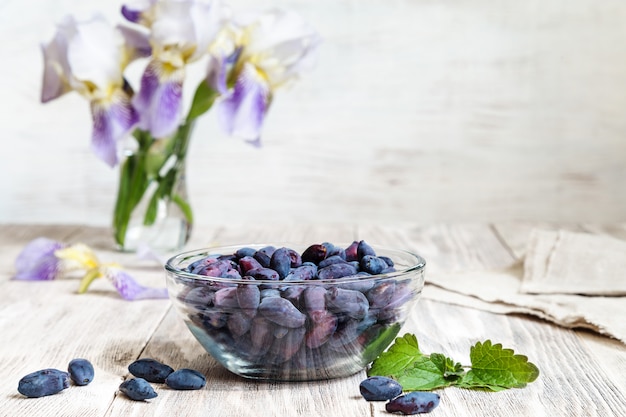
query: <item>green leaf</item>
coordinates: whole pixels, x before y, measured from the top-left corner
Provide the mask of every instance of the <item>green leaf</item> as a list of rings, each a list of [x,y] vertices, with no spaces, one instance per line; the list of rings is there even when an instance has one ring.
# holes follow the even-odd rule
[[[449,358],[442,354],[438,353],[431,353],[430,356],[430,360],[435,364],[442,374],[445,379],[455,380],[462,376],[465,372],[463,366],[458,362],[455,363],[451,358]]]
[[[394,344],[386,351],[380,354],[377,359],[373,362],[368,374],[371,376],[394,376],[402,374],[408,368],[412,367],[413,363],[423,356],[419,349],[417,339],[415,335],[406,333],[404,336],[396,338]]]
[[[475,374],[470,371],[461,378],[461,379],[457,381],[456,386],[460,388],[463,388],[475,390],[481,390],[498,392],[499,391],[506,390],[507,388],[502,386],[490,384],[477,378]]]
[[[195,93],[190,110],[187,117],[188,122],[198,117],[210,109],[213,104],[219,93],[210,87],[206,81],[202,81],[198,86]]]
[[[158,212],[158,205],[161,200],[170,200],[177,174],[177,170],[176,167],[172,167],[165,176],[158,178],[158,186],[151,198],[145,213],[143,224],[146,226],[150,226],[155,223]]]
[[[428,390],[432,390],[449,386],[455,384],[456,379],[445,378],[444,373],[432,359],[426,356],[421,356],[414,362],[412,367],[403,371],[405,372],[395,378],[405,391]]]
[[[373,361],[392,341],[397,335],[401,328],[400,324],[397,323],[393,325],[386,328],[378,333],[366,346],[364,350],[362,355],[364,363],[369,363]]]
[[[521,355],[516,355],[512,349],[504,349],[501,344],[494,344],[489,340],[482,343],[478,341],[470,350],[471,369],[467,373],[459,382],[459,386],[466,388],[484,388],[496,391],[501,389],[510,388],[520,388],[537,379],[539,372],[538,368],[532,363],[528,361],[528,357]]]
[[[192,224],[193,224],[193,214],[192,209],[190,204],[183,199],[180,195],[176,194],[175,193],[172,197],[172,201],[179,207],[185,217],[187,223]]]

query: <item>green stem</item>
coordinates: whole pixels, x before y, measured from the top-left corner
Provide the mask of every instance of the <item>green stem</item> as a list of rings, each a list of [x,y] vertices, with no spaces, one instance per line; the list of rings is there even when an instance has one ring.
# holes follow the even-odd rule
[[[133,211],[139,203],[149,184],[149,180],[145,168],[145,157],[148,150],[154,139],[146,132],[138,130],[134,133],[138,143],[138,150],[133,154],[127,157],[123,164],[120,175],[117,199],[114,214],[114,219],[115,239],[117,244],[123,248],[125,243],[125,238],[129,222]]]
[[[153,194],[150,199],[143,217],[143,225],[148,226],[153,225],[156,219],[158,204],[161,200],[170,200],[180,208],[188,223],[193,223],[193,217],[190,205],[186,201],[185,197],[176,193],[176,185],[183,170],[194,121],[188,121],[180,126],[172,138],[168,139],[157,139],[171,141],[171,147],[167,142],[163,149],[153,150],[153,154],[161,152],[162,159],[157,166],[149,166],[147,161],[151,147],[157,141],[147,132],[137,130],[134,135],[138,143],[138,150],[133,154],[128,156],[122,166],[114,215],[114,231],[116,243],[123,249],[125,245],[125,239],[129,223],[133,213],[142,200],[152,181],[156,181],[157,185]],[[172,167],[165,173],[160,172],[172,154],[176,157]]]
[[[98,268],[94,268],[89,270],[86,274],[81,280],[79,286],[78,293],[81,294],[85,293],[90,285],[94,280],[98,278],[102,275],[99,269]]]

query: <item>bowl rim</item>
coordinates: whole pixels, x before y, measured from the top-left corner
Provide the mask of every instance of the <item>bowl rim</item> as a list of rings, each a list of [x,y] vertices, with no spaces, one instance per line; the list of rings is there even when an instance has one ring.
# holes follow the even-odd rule
[[[262,279],[246,280],[239,278],[230,278],[206,276],[190,273],[174,266],[174,263],[179,264],[186,259],[194,256],[215,254],[219,250],[234,250],[246,247],[261,248],[268,246],[273,246],[277,248],[296,246],[305,248],[312,245],[298,242],[273,242],[271,243],[255,243],[224,245],[217,245],[185,251],[171,257],[164,263],[164,269],[180,278],[205,282],[217,282],[224,283],[257,285],[261,284],[282,285],[289,285],[298,284],[302,285],[339,284],[345,284],[357,282],[378,281],[383,279],[398,278],[408,274],[424,270],[426,266],[426,260],[420,255],[407,250],[393,248],[368,243],[376,252],[381,251],[392,252],[411,257],[417,261],[414,265],[388,273],[365,276],[349,276],[330,279],[296,280],[289,281],[279,280],[268,280]],[[341,242],[334,246],[341,246],[345,244]]]

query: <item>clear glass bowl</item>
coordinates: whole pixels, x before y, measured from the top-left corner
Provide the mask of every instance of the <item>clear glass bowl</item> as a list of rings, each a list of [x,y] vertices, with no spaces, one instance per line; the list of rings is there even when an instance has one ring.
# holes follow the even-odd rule
[[[231,255],[243,247],[257,249],[268,246],[291,248],[300,253],[310,245],[267,243],[217,247],[186,252],[170,258],[165,266],[170,297],[176,309],[192,333],[208,353],[231,372],[247,378],[288,381],[320,380],[349,376],[363,369],[389,346],[397,335],[419,297],[424,285],[425,259],[410,252],[371,245],[377,256],[385,256],[394,261],[395,272],[363,277],[357,276],[333,279],[292,281],[254,280],[212,277],[186,272],[190,264],[210,256]]]

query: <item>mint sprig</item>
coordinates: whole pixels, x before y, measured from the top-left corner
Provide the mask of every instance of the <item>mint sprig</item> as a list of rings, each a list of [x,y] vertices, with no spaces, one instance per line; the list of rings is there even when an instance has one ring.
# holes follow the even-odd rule
[[[539,370],[526,356],[515,354],[513,350],[503,348],[501,344],[494,344],[489,340],[477,343],[470,348],[470,366],[464,366],[450,358],[440,353],[424,354],[420,351],[418,342],[415,335],[408,333],[396,339],[393,345],[373,362],[368,372],[368,376],[388,376],[398,381],[406,391],[426,391],[451,386],[469,389],[479,389],[495,391],[499,391],[510,388],[520,388],[537,379]]]

